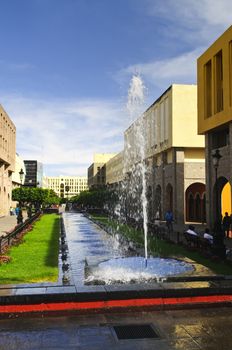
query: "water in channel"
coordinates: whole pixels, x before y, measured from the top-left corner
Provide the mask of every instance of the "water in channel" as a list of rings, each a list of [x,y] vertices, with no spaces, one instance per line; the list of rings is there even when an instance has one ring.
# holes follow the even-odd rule
[[[74,283],[79,286],[87,284],[104,284],[127,283],[144,283],[159,280],[170,275],[177,275],[185,273],[191,273],[193,269],[192,265],[175,259],[149,258],[147,268],[144,267],[144,257],[140,257],[136,256],[136,252],[130,252],[127,246],[120,239],[120,235],[110,235],[96,225],[82,214],[71,212],[66,212],[63,215],[69,253],[69,258],[71,267],[70,271]]]

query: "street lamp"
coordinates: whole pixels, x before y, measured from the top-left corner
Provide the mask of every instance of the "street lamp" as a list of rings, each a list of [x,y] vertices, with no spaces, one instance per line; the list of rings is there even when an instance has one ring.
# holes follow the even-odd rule
[[[20,224],[23,222],[22,210],[21,205],[21,200],[19,203],[19,211],[17,217],[17,223]],[[20,191],[22,196],[22,185],[24,173],[23,169],[21,168],[20,172],[19,173],[20,180],[21,184]]]
[[[22,187],[22,184],[24,173],[23,169],[21,168],[20,172],[19,173],[21,185]]]
[[[213,154],[212,153],[213,164],[215,171],[215,194],[216,216],[214,224],[214,243],[215,251],[216,255],[224,259],[225,257],[224,232],[223,234],[221,223],[221,215],[220,210],[221,206],[219,203],[218,182],[218,169],[220,160],[222,156],[221,156],[220,152],[217,148]]]
[[[217,173],[219,165],[220,160],[222,156],[221,155],[219,150],[217,149],[216,148],[215,153],[212,154],[213,161],[213,165],[215,169],[215,182],[216,202],[216,221],[218,222],[220,221],[221,223],[220,210],[219,212],[220,207],[219,204],[218,187],[218,180],[217,182],[218,177],[218,173]]]
[[[67,193],[66,207],[65,210],[68,211],[69,210],[68,201],[68,195],[70,188],[70,186],[68,185],[65,186],[65,190]]]

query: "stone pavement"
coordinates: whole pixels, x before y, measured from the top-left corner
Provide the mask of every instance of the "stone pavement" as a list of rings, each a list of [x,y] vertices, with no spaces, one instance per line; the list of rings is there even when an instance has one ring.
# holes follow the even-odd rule
[[[6,215],[8,216],[0,217],[0,238],[2,235],[6,235],[6,232],[8,232],[12,230],[17,224],[17,216],[15,215]],[[26,211],[23,211],[23,215],[24,221],[26,220],[27,216],[27,215]]]
[[[232,308],[219,307],[221,308],[209,308],[190,310],[181,310],[134,312],[94,314],[78,315],[42,318],[23,318],[16,319],[0,320],[0,350],[22,350],[26,349],[35,350],[59,350],[63,349],[68,350],[112,350],[116,349],[121,350],[194,350],[198,349],[207,350],[230,350],[232,347],[231,343],[232,339],[231,335],[232,323]],[[127,326],[130,325],[150,325],[157,334],[157,338],[129,339],[119,340],[115,332],[114,326]]]

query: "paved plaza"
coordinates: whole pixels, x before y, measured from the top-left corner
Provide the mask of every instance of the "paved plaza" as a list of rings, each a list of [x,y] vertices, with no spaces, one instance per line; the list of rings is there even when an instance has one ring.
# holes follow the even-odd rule
[[[147,312],[95,314],[59,317],[37,318],[20,318],[16,319],[0,320],[0,350],[22,350],[26,349],[35,350],[43,349],[50,350],[60,349],[73,350],[102,350],[107,349],[144,350],[148,349],[161,350],[191,350],[195,349],[212,350],[231,350],[232,308],[221,308],[210,308],[190,310],[154,311]],[[118,340],[113,326],[144,325],[151,325],[157,334],[157,338],[133,339],[128,339]]]

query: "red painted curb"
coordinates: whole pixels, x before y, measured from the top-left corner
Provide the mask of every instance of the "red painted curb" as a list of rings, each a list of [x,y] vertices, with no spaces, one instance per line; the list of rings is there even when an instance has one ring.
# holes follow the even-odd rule
[[[140,299],[118,300],[101,301],[79,302],[46,303],[39,304],[19,305],[0,305],[0,314],[3,314],[39,312],[71,311],[86,310],[94,311],[99,310],[103,311],[116,309],[117,308],[136,308],[150,306],[161,306],[159,307],[178,306],[189,306],[197,304],[216,304],[232,302],[232,295],[215,295],[213,296],[198,296],[190,297],[168,298],[158,298]]]

